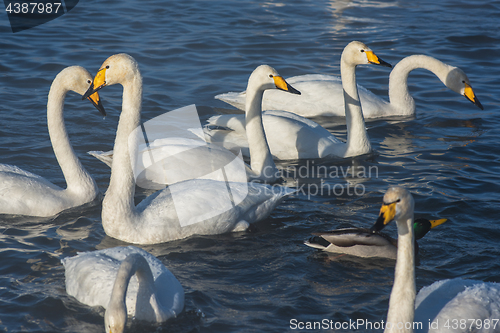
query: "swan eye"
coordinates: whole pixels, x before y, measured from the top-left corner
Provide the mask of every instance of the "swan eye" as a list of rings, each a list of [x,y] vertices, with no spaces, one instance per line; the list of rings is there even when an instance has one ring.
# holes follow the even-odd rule
[[[399,199],[395,202],[398,203],[402,200],[400,199]]]
[[[271,74],[268,75],[270,76],[268,77],[273,78],[273,75]]]
[[[106,69],[109,69],[109,65],[108,66],[107,64]]]
[[[90,84],[93,82],[91,80],[87,80],[87,83]]]
[[[363,53],[366,51],[362,49],[359,51]]]

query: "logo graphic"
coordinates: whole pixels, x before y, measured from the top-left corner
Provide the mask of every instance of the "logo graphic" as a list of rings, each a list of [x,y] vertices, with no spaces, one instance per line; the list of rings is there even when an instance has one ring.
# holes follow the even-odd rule
[[[13,33],[29,29],[47,22],[59,17],[68,12],[76,6],[79,0],[37,0],[33,1],[21,0],[3,0]]]
[[[131,133],[128,141],[131,164],[136,183],[143,188],[156,189],[164,188],[169,184],[183,182],[185,186],[181,187],[183,192],[187,186],[197,187],[201,179],[210,179],[213,190],[221,200],[221,204],[204,211],[202,215],[193,216],[192,212],[184,209],[176,209],[180,225],[185,226],[197,223],[219,215],[235,207],[245,199],[248,193],[248,184],[243,192],[240,184],[236,190],[235,183],[243,183],[247,184],[246,168],[240,151],[237,156],[226,149],[207,142],[194,104],[158,116],[142,124]],[[175,206],[177,186],[169,187]]]

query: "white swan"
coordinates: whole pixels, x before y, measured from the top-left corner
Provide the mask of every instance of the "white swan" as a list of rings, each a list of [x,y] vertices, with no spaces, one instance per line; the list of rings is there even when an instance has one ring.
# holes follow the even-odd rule
[[[376,257],[396,259],[397,253],[397,240],[385,234],[377,232],[375,233],[365,228],[346,228],[329,231],[313,233],[314,237],[304,242],[305,245],[327,252],[347,254],[367,258]],[[415,242],[415,255],[418,256],[418,245],[417,240],[422,238],[433,228],[447,221],[447,219],[431,220],[420,218],[414,221],[413,227]]]
[[[102,217],[103,227],[107,235],[127,242],[147,244],[159,243],[182,238],[197,234],[218,234],[228,232],[245,230],[251,223],[267,217],[284,196],[295,191],[284,187],[272,187],[262,184],[229,182],[201,179],[176,183],[161,191],[154,193],[135,206],[134,201],[135,185],[129,152],[128,141],[129,136],[140,124],[140,116],[142,100],[142,80],[137,63],[130,55],[118,54],[108,58],[104,63],[94,79],[93,85],[86,94],[90,94],[108,85],[119,84],[123,85],[123,104],[116,135],[110,183],[103,202]]]
[[[92,76],[83,67],[73,66],[62,70],[54,79],[49,92],[47,107],[47,121],[49,134],[56,158],[60,166],[67,184],[67,188],[63,189],[55,185],[44,178],[11,165],[0,164],[0,214],[10,214],[45,217],[54,215],[70,208],[76,207],[92,201],[98,196],[99,190],[94,180],[81,164],[72,147],[65,127],[63,115],[64,101],[66,95],[70,90],[83,95],[92,82]],[[104,116],[104,109],[100,102],[98,94],[94,94],[88,98]]]
[[[460,323],[461,319],[473,318],[484,323],[487,318],[490,322],[500,314],[500,285],[495,283],[487,283],[476,281],[453,282],[452,285],[462,284],[463,288],[456,288],[451,293],[444,288],[440,294],[439,285],[447,282],[442,282],[436,286],[430,285],[430,292],[424,287],[416,297],[414,241],[413,222],[414,202],[412,196],[406,189],[399,187],[390,187],[384,196],[383,203],[378,220],[370,230],[379,231],[392,221],[396,221],[398,233],[398,245],[394,283],[390,297],[388,314],[384,332],[413,332],[415,327],[428,329],[432,332],[476,332],[475,327],[471,322],[467,322],[466,328],[461,330],[449,330],[445,326],[447,318],[451,326],[454,318]],[[429,320],[432,322],[439,318],[438,328],[429,329]],[[485,293],[479,293],[478,290],[485,290],[494,291],[489,294]],[[422,312],[416,321],[415,311]],[[429,304],[433,306],[436,312],[429,311]],[[431,294],[435,301],[430,299],[426,300]],[[497,324],[496,333],[500,330]],[[463,293],[456,295],[463,289]],[[423,326],[416,326],[421,322]],[[465,288],[473,285],[473,288]],[[492,332],[491,329],[484,332]],[[418,306],[416,311],[414,305]],[[437,304],[435,300],[440,300]]]
[[[157,258],[145,251],[136,247],[129,246],[111,248],[103,250],[80,253],[76,256],[65,258],[61,260],[65,268],[66,290],[69,295],[74,297],[80,302],[90,306],[101,306],[106,309],[105,314],[105,326],[106,332],[119,333],[123,332],[127,319],[127,315],[136,319],[154,322],[162,322],[177,316],[184,309],[184,289],[177,279]]]
[[[446,64],[432,57],[423,55],[412,55],[403,59],[395,66],[390,75],[389,82],[389,102],[377,96],[363,87],[358,85],[359,95],[365,118],[374,118],[394,116],[409,116],[415,114],[415,101],[409,92],[407,80],[410,72],[415,69],[422,68],[432,72],[450,89],[462,95],[482,109],[484,109],[472,90],[468,77],[461,69]],[[341,79],[335,76],[315,74],[288,77],[287,81],[302,92],[300,96],[293,96],[285,95],[278,91],[270,91],[265,93],[263,101],[263,110],[285,110],[305,117],[328,116],[345,116],[344,108]],[[229,92],[214,97],[241,109],[243,107],[246,93]]]
[[[245,127],[248,139],[251,144],[248,153],[250,160],[250,165],[245,165],[248,181],[258,180],[271,183],[280,179],[279,172],[271,156],[262,123],[261,101],[265,90],[278,89],[294,94],[301,94],[283,80],[274,68],[266,65],[261,65],[254,70],[248,81],[246,104],[245,108],[247,121]],[[173,156],[172,151],[182,149],[178,154],[184,161],[175,162],[176,167],[175,176],[167,178],[157,173],[143,173],[135,180],[139,186],[145,183],[147,187],[151,186],[148,180],[158,184],[170,184],[188,179],[192,179],[194,174],[200,175],[209,175],[220,167],[231,163],[236,157],[231,151],[215,144],[211,144],[200,146],[199,142],[177,138],[170,138],[168,140],[163,139],[154,141],[146,152],[142,153],[141,159],[149,158],[150,149],[155,149],[155,155],[160,160],[164,159],[159,154],[158,150],[163,150]],[[111,167],[113,152],[92,151],[88,152]],[[186,175],[182,170],[189,171]]]
[[[317,123],[297,115],[284,111],[265,111],[262,116],[267,140],[272,154],[276,159],[283,160],[311,159],[316,158],[347,158],[370,153],[372,149],[365,126],[356,84],[355,69],[357,65],[366,64],[390,65],[381,60],[363,43],[355,41],[348,44],[343,51],[341,58],[342,85],[344,90],[345,108],[347,131],[347,143],[342,142]],[[222,134],[218,136],[214,135],[215,130],[209,131],[213,135],[212,142],[220,142],[226,146],[234,145],[252,147],[250,143],[246,141],[245,128],[245,115],[222,115],[211,117],[208,121],[209,125],[228,127],[232,132]]]

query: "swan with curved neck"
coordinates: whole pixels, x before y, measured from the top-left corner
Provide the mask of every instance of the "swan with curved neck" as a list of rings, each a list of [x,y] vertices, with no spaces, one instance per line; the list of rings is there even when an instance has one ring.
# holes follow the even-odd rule
[[[64,210],[83,205],[94,200],[98,196],[99,192],[97,185],[92,177],[81,164],[73,149],[69,140],[64,121],[64,100],[66,95],[70,90],[83,95],[92,82],[92,77],[83,67],[73,66],[63,69],[54,79],[49,92],[47,107],[47,122],[49,134],[54,152],[67,184],[66,189],[62,189],[40,176],[21,170],[15,166],[0,164],[0,214],[10,214],[45,217],[57,214]],[[106,115],[97,93],[87,97],[101,113]]]
[[[62,259],[65,268],[66,284],[67,293],[81,302],[90,306],[101,306],[106,309],[104,317],[106,333],[120,333],[124,331],[128,316],[141,320],[160,323],[177,316],[184,308],[184,291],[182,286],[172,273],[156,258],[144,250],[132,246],[112,248],[98,251],[80,253],[76,256]]]
[[[248,182],[254,180],[272,183],[280,179],[278,170],[272,158],[266,138],[262,122],[262,114],[261,107],[263,94],[266,90],[277,89],[293,94],[301,94],[289,85],[275,69],[267,65],[261,65],[255,69],[248,80],[246,108],[246,130],[248,141],[251,142],[249,153],[250,161],[250,165],[245,165]],[[210,175],[213,171],[211,167],[216,159],[218,165],[226,165],[236,158],[233,153],[223,147],[208,143],[207,147],[204,146],[200,149],[191,149],[188,151],[194,155],[193,160],[198,162],[191,165],[190,173],[184,177],[170,178],[162,177],[155,173],[143,173],[135,180],[140,187],[143,183],[147,184],[151,181],[156,184],[170,184],[184,180],[194,178],[188,176],[195,171],[191,169],[196,167],[196,174]],[[105,152],[93,151],[89,153],[110,166],[113,158],[113,151]],[[155,149],[159,148],[169,150],[175,149],[175,143],[171,144],[164,144],[160,142],[153,142]],[[208,146],[209,150],[209,154],[204,154]],[[187,158],[185,151],[182,156]],[[138,178],[140,177],[145,177],[148,179]]]
[[[396,221],[398,234],[398,244],[394,283],[390,297],[388,313],[384,332],[402,332],[409,333],[413,332],[413,323],[423,323],[423,328],[429,328],[429,323],[437,321],[439,327],[430,329],[429,332],[450,332],[449,327],[445,325],[455,319],[467,319],[472,313],[474,318],[482,323],[498,316],[500,307],[500,285],[495,283],[486,283],[479,281],[459,279],[440,281],[430,286],[432,292],[425,292],[426,286],[416,296],[415,271],[414,235],[413,225],[414,201],[410,193],[402,187],[390,187],[385,194],[379,217],[370,231],[379,231],[392,221]],[[460,330],[460,332],[477,332],[475,325],[468,325],[466,330]],[[440,290],[439,288],[442,284],[447,285]],[[415,311],[416,299],[419,305]],[[448,286],[453,285],[453,290]]]
[[[346,46],[341,57],[341,66],[343,94],[345,109],[347,132],[347,143],[342,142],[317,123],[297,115],[284,111],[265,111],[262,117],[267,138],[271,153],[274,158],[281,160],[290,160],[320,158],[347,158],[370,153],[372,149],[366,130],[357,88],[355,70],[357,65],[366,64],[373,64],[392,67],[377,57],[369,47],[360,42],[354,41]],[[210,125],[225,126],[234,131],[218,141],[228,146],[241,144],[244,140],[246,134],[244,130],[245,119],[243,115],[223,115],[211,117],[208,121]],[[249,141],[246,146],[251,149],[252,145]]]
[[[432,57],[424,55],[412,55],[403,59],[395,66],[390,75],[389,82],[389,102],[377,96],[363,87],[358,86],[360,98],[363,109],[364,118],[374,118],[394,116],[409,116],[415,114],[415,101],[409,92],[407,80],[410,72],[419,68],[425,69],[436,75],[448,88],[457,93],[464,96],[479,108],[484,109],[471,87],[468,77],[461,69],[446,64]],[[328,116],[345,116],[344,109],[341,80],[337,76],[313,74],[292,77],[286,80],[302,93],[300,96],[289,96],[282,94],[278,91],[270,91],[265,93],[263,101],[263,110],[285,110],[305,117]],[[238,93],[230,92],[214,97],[239,108],[243,107],[246,92]]]
[[[128,144],[129,135],[139,126],[142,100],[142,78],[136,61],[128,54],[118,54],[108,58],[103,64],[87,94],[91,94],[107,85],[119,84],[123,85],[123,96],[122,109],[116,134],[110,183],[103,202],[102,221],[105,232],[112,237],[132,243],[148,244],[159,243],[182,238],[197,234],[218,234],[228,232],[245,230],[251,223],[267,217],[284,196],[294,191],[283,188],[272,188],[264,184],[246,183],[230,183],[205,179],[199,179],[176,183],[161,191],[154,193],[135,206],[134,202],[135,184]],[[243,198],[240,202],[230,201],[236,197]],[[222,211],[216,210],[220,207],[228,207]]]

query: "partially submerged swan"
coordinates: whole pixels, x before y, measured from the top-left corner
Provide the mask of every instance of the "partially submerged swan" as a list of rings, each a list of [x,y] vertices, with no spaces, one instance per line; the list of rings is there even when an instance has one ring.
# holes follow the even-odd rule
[[[184,290],[182,286],[172,273],[154,256],[143,250],[133,246],[111,248],[103,250],[80,253],[75,256],[61,259],[65,268],[66,290],[69,295],[74,297],[80,302],[90,306],[101,306],[106,309],[105,314],[105,328],[107,333],[119,333],[123,332],[128,316],[141,320],[152,322],[162,322],[177,316],[184,309]]]

